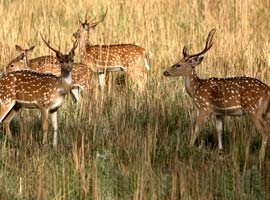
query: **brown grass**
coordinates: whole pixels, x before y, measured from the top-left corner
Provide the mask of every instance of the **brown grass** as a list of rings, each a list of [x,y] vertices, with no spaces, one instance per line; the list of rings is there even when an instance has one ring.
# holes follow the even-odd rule
[[[60,110],[59,119],[59,146],[55,152],[51,147],[44,148],[41,144],[40,116],[37,111],[23,111],[21,115],[14,119],[11,127],[14,134],[14,141],[7,142],[3,130],[0,136],[0,199],[177,199],[269,199],[270,181],[269,156],[266,161],[265,171],[258,172],[258,151],[261,141],[260,135],[246,118],[227,118],[224,137],[225,152],[222,157],[218,155],[216,134],[214,124],[210,119],[201,133],[198,144],[201,148],[188,148],[188,142],[194,126],[194,106],[184,90],[181,78],[165,79],[162,75],[163,70],[181,58],[182,47],[186,44],[194,51],[198,51],[203,47],[205,38],[212,27],[217,29],[213,48],[208,52],[204,61],[197,69],[199,77],[253,76],[269,84],[270,41],[269,31],[269,15],[270,3],[266,0],[252,0],[242,1],[226,0],[214,1],[184,0],[180,1],[150,0],[73,1],[69,0],[59,1],[33,1],[27,0],[21,1],[1,0],[0,5],[0,56],[1,70],[17,54],[14,45],[18,44],[25,47],[36,45],[33,57],[50,53],[38,36],[40,31],[64,52],[71,47],[72,34],[78,27],[77,12],[82,18],[88,9],[91,16],[99,16],[108,8],[107,18],[90,35],[92,44],[133,43],[145,47],[148,51],[151,70],[146,91],[140,95],[131,90],[112,85],[102,93],[86,94],[84,102],[76,106],[68,100]]]

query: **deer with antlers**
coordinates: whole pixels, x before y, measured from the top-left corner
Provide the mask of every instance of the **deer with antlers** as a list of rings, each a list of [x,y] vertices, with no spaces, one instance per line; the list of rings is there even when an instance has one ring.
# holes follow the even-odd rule
[[[38,58],[29,59],[29,55],[34,50],[34,46],[28,49],[24,49],[18,45],[16,45],[16,50],[20,52],[19,56],[12,60],[6,67],[6,72],[9,72],[21,70],[31,70],[36,71],[42,73],[50,73],[60,77],[61,73],[61,69],[60,64],[58,60],[55,56],[51,56],[49,55],[37,57]],[[81,63],[73,63],[72,78],[72,86],[71,91],[73,99],[76,102],[80,101],[81,97],[79,96],[80,91],[88,91],[88,92],[93,90],[95,83],[97,77],[98,79],[98,74],[106,73],[111,71],[115,71],[115,68],[108,67],[105,71],[101,69],[97,70],[98,71],[93,71],[94,68],[86,67],[86,65]]]
[[[102,18],[98,21],[94,22],[90,22],[86,14],[84,23],[80,19],[79,21],[81,26],[73,35],[79,42],[79,49],[81,61],[87,65],[96,69],[105,69],[109,67],[116,69],[113,71],[118,71],[123,70],[128,74],[132,81],[136,83],[139,89],[142,90],[146,81],[147,74],[142,68],[143,64],[148,71],[150,68],[147,61],[146,56],[146,50],[143,48],[136,45],[130,44],[124,44],[102,45],[91,45],[89,41],[89,35],[90,31],[94,29],[97,25],[103,21],[107,13],[107,9]],[[99,83],[101,87],[104,85],[104,74],[99,74]]]
[[[58,127],[57,122],[57,111],[61,106],[63,104],[65,95],[68,94],[72,85],[72,77],[71,75],[74,56],[74,52],[78,44],[77,41],[74,42],[69,54],[63,54],[59,51],[53,48],[42,38],[47,47],[56,53],[56,57],[60,63],[61,71],[61,75],[60,77],[47,73],[40,73],[33,71],[25,70],[10,72],[3,75],[0,80],[0,122],[3,122],[8,137],[12,138],[9,123],[21,107],[28,108],[39,108],[41,111],[43,135],[43,143],[47,144],[48,120],[48,114],[51,114],[52,123],[54,131],[53,142],[53,146],[57,146],[57,131]]]
[[[217,78],[201,79],[197,76],[194,68],[201,63],[203,59],[202,55],[206,53],[213,45],[213,37],[216,29],[212,29],[207,37],[205,49],[199,53],[190,55],[186,47],[183,50],[183,58],[164,72],[164,76],[182,76],[184,80],[185,89],[193,101],[197,109],[197,114],[195,130],[192,137],[191,135],[190,146],[193,146],[203,125],[207,118],[212,114],[216,116],[216,127],[218,134],[218,146],[219,150],[223,150],[222,142],[223,124],[224,116],[243,115],[247,115],[251,120],[255,126],[262,134],[262,144],[260,152],[260,164],[264,159],[268,141],[267,128],[267,124],[270,125],[270,114],[269,110],[270,88],[259,80],[254,78],[246,77]]]

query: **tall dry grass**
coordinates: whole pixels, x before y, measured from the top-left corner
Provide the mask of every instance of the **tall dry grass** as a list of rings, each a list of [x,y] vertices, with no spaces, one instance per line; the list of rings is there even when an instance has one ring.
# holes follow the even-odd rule
[[[224,136],[225,150],[223,156],[218,156],[216,132],[211,118],[201,132],[196,149],[188,148],[188,142],[194,126],[194,108],[191,100],[184,91],[181,78],[165,79],[162,75],[163,70],[181,58],[182,47],[186,44],[194,51],[198,51],[203,47],[205,38],[212,27],[217,29],[213,48],[208,52],[204,61],[197,69],[200,78],[214,76],[220,77],[244,75],[256,77],[269,84],[270,40],[268,28],[270,21],[270,3],[266,0],[222,0],[218,1],[210,0],[205,1],[193,0],[156,0],[126,1],[122,0],[62,1],[25,1],[0,0],[0,58],[1,70],[16,54],[14,45],[19,44],[26,47],[36,45],[33,57],[50,53],[40,39],[39,31],[51,39],[51,44],[66,52],[71,46],[72,33],[78,28],[77,12],[82,18],[89,8],[89,16],[99,16],[108,8],[107,18],[90,35],[91,44],[134,43],[145,47],[148,51],[151,70],[146,91],[142,94],[112,84],[102,93],[86,94],[85,99],[80,105],[74,105],[69,99],[60,110],[59,119],[59,144],[56,151],[50,147],[44,148],[41,144],[40,116],[37,111],[24,111],[12,121],[12,129],[14,140],[7,142],[3,130],[0,136],[0,199],[157,199],[269,199],[270,179],[269,156],[266,161],[265,170],[260,173],[258,169],[258,151],[261,141],[260,135],[246,118],[227,118]]]

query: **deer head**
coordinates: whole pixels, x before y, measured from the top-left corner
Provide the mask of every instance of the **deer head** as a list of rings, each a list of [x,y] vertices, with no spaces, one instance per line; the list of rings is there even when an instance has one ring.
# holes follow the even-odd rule
[[[19,56],[18,56],[9,63],[6,67],[6,71],[17,70],[23,68],[25,67],[23,66],[29,65],[29,56],[33,51],[35,47],[36,46],[33,46],[27,49],[24,49],[18,45],[15,45],[16,50],[20,52]],[[14,69],[15,68],[17,69]]]
[[[199,65],[202,61],[204,57],[200,55],[202,55],[205,53],[212,47],[213,43],[213,37],[215,33],[216,29],[212,29],[209,33],[207,38],[205,47],[201,52],[194,54],[190,55],[186,46],[183,49],[183,58],[179,61],[164,72],[164,76],[187,76],[193,70],[195,66]]]
[[[72,68],[72,65],[74,61],[75,52],[74,52],[78,45],[78,44],[77,40],[73,41],[73,46],[69,53],[64,55],[59,51],[50,46],[49,41],[46,41],[42,35],[43,34],[40,34],[43,41],[49,49],[50,49],[56,53],[56,56],[58,60],[61,65],[61,69],[67,72],[71,72]]]
[[[82,31],[84,31],[88,33],[90,29],[93,29],[100,23],[104,20],[107,14],[107,10],[109,9],[106,9],[106,11],[100,20],[96,21],[93,20],[95,19],[89,20],[88,13],[88,12],[86,13],[84,22],[82,22],[79,18],[79,22],[81,26],[74,34],[73,32],[73,36],[77,39],[81,37],[81,35],[80,35]]]

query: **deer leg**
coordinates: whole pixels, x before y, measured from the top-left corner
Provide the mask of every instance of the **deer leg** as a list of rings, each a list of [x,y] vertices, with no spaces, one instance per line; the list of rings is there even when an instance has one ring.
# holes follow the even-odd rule
[[[98,75],[99,84],[100,88],[103,88],[105,84],[105,74],[103,73],[99,74]]]
[[[148,63],[146,58],[144,58],[144,62],[145,66],[148,71],[150,70],[150,67]]]
[[[263,116],[269,127],[270,125],[270,107],[268,107],[265,114]]]
[[[3,123],[6,133],[9,139],[12,139],[12,135],[10,129],[10,123],[13,118],[19,109],[13,108],[8,114],[4,120]]]
[[[223,148],[222,143],[223,125],[224,123],[224,117],[220,115],[217,115],[216,118],[216,128],[218,135],[218,145],[219,151],[222,151]]]
[[[75,87],[71,89],[71,94],[73,99],[75,103],[79,102],[80,98],[79,96],[80,88],[79,87]]]
[[[198,109],[197,114],[196,123],[194,132],[191,136],[190,143],[190,147],[194,146],[196,140],[199,134],[200,130],[203,126],[207,117],[207,113],[203,112],[199,110]]]
[[[43,145],[46,145],[47,144],[47,140],[48,126],[48,110],[44,108],[42,108],[41,111],[42,124],[43,136]]]
[[[57,139],[58,131],[57,116],[57,111],[53,111],[52,113],[51,111],[51,115],[52,125],[54,130],[53,141],[53,147],[57,147]]]
[[[14,105],[17,103],[14,101],[9,104],[5,105],[2,104],[0,107],[0,123],[4,120],[9,113],[14,107]]]
[[[260,115],[251,115],[250,117],[256,128],[261,132],[262,136],[262,143],[260,153],[260,166],[261,166],[264,160],[267,147],[268,139],[268,133],[266,125],[262,116]]]
[[[16,102],[14,101],[7,105],[3,105],[3,103],[0,108],[0,123],[3,122],[4,122],[4,127],[6,131],[6,133],[8,137],[8,138],[12,138],[12,136],[10,130],[9,124],[7,121],[5,124],[5,121],[7,117],[13,109]]]

